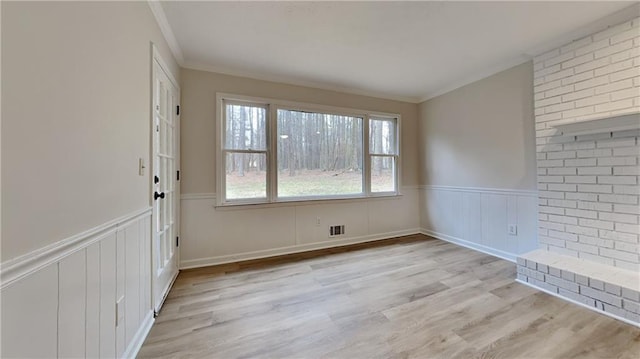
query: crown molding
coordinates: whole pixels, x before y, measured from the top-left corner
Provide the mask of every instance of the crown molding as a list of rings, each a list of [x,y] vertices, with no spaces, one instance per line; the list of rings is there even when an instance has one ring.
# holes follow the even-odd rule
[[[166,17],[165,13],[159,0],[146,0],[162,33],[164,38],[168,45],[177,63],[181,66],[185,63],[183,53],[180,47],[172,29]]]

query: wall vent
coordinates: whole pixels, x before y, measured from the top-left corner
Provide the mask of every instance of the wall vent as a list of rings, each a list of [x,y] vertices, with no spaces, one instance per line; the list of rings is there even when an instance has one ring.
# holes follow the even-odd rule
[[[345,225],[334,225],[329,227],[329,237],[333,237],[340,236],[345,234]]]

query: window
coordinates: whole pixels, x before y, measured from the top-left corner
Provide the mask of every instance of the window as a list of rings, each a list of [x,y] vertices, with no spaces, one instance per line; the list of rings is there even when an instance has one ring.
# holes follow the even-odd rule
[[[218,181],[219,204],[245,204],[324,199],[351,198],[398,194],[399,129],[399,115],[370,114],[365,111],[359,111],[293,103],[243,98],[239,96],[219,95],[220,117],[218,125],[219,132]]]

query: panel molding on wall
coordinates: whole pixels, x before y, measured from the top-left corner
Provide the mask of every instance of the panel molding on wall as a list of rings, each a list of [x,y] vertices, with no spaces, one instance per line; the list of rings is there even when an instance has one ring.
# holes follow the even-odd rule
[[[0,293],[2,300],[2,327],[12,329],[2,331],[1,357],[135,357],[154,321],[150,296],[151,264],[151,208],[144,208],[59,242],[54,246],[21,257],[2,267],[2,287]],[[121,322],[116,325],[116,299],[124,296]]]
[[[341,246],[420,233],[419,222],[418,186],[402,186],[401,191],[402,195],[391,197],[377,197],[337,200],[275,203],[245,206],[216,207],[215,193],[205,193],[183,194],[181,198],[181,269],[192,268],[267,257]],[[345,225],[346,235],[330,238],[328,229],[329,225]]]
[[[64,258],[101,240],[118,229],[151,214],[151,207],[146,207],[92,228],[52,244],[11,260],[0,263],[0,289],[10,285],[16,281]]]
[[[537,238],[537,191],[510,189],[426,185],[420,187],[420,199],[421,233],[492,255],[514,262],[519,254],[525,253],[538,247]],[[508,234],[508,228],[510,224],[517,225],[516,235]]]

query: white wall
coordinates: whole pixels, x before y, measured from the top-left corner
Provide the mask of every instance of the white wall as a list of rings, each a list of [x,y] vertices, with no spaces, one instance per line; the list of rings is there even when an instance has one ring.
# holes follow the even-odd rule
[[[181,264],[183,268],[345,244],[418,232],[417,170],[416,135],[418,107],[414,104],[245,78],[189,69],[182,69],[181,182],[182,197],[181,206]],[[366,199],[343,201],[323,201],[315,203],[250,206],[235,208],[214,208],[216,183],[215,143],[216,97],[217,92],[276,99],[400,114],[402,123],[401,171],[403,196],[391,199]],[[328,226],[332,224],[345,224],[347,234],[341,238],[328,238]],[[316,217],[320,217],[321,225],[316,225]]]
[[[420,185],[421,225],[424,232],[433,236],[514,260],[516,255],[536,248],[536,193],[534,127],[533,118],[532,63],[528,62],[424,102],[419,105],[420,112],[418,149]],[[516,234],[508,234],[508,225],[516,225]]]
[[[179,71],[146,2],[2,2],[2,195],[2,262],[7,261],[149,205],[150,176],[138,176],[138,159],[143,158],[149,165],[150,143],[150,42],[154,42],[178,78]]]

